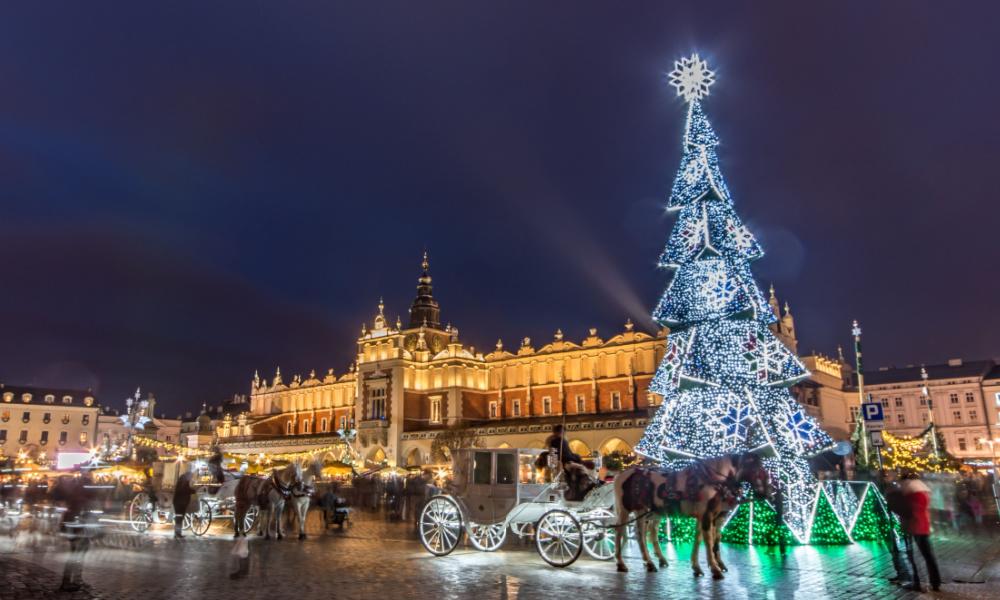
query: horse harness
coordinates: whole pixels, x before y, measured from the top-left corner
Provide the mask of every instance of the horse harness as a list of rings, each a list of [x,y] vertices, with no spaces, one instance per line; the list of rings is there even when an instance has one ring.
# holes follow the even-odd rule
[[[274,489],[286,500],[290,498],[293,492],[293,486],[286,486],[281,483],[277,476],[277,471],[272,473],[271,479],[271,483]]]

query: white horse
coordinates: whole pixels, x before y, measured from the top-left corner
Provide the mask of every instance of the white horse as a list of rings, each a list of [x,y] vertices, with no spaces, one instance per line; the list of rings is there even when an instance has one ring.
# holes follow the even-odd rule
[[[298,522],[299,532],[298,539],[302,540],[306,538],[306,523],[312,497],[315,492],[315,476],[313,468],[303,473],[303,479],[292,491],[291,497],[289,501]]]
[[[310,481],[320,473],[323,463],[318,459],[312,461],[307,470],[302,468],[305,461],[296,460],[281,470],[275,470],[269,480],[270,488],[266,493],[266,506],[262,507],[260,525],[265,539],[270,539],[272,521],[275,529],[275,537],[280,540],[284,537],[282,518],[285,508],[286,502],[293,500],[293,491],[302,485],[307,473]],[[300,539],[304,536],[304,518],[301,526]],[[306,497],[306,511],[308,508],[308,497]]]

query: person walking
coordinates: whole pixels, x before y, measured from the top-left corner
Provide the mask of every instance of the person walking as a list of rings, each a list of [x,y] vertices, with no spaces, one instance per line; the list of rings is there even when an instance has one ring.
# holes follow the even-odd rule
[[[891,514],[886,514],[882,529],[885,536],[883,540],[890,552],[895,574],[889,578],[890,582],[899,585],[907,585],[912,584],[912,577],[909,571],[909,563],[903,558],[906,547],[905,539],[898,534]],[[900,519],[905,521],[909,514],[909,507],[895,476],[895,471],[883,470],[880,474],[880,488],[890,510],[900,516]]]
[[[930,500],[931,490],[919,477],[915,471],[909,471],[903,474],[903,479],[900,485],[900,489],[906,504],[908,514],[903,520],[904,529],[907,534],[907,549],[913,577],[912,583],[906,587],[911,590],[922,591],[913,545],[919,549],[926,565],[929,581],[932,589],[936,591],[940,589],[941,578],[937,563],[930,542]]]
[[[70,551],[66,559],[60,591],[73,592],[80,590],[84,582],[82,575],[84,558],[89,548],[94,524],[89,511],[95,498],[91,473],[87,470],[83,470],[78,478],[67,476],[60,477],[51,495],[51,499],[65,507],[59,529],[69,541]]]

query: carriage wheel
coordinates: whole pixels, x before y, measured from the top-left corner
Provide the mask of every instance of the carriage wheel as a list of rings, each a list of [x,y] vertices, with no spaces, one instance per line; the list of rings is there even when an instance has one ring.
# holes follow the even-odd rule
[[[213,517],[213,508],[211,504],[204,500],[199,502],[199,511],[191,516],[191,531],[197,536],[203,536],[210,528]]]
[[[421,542],[428,551],[437,556],[445,556],[454,550],[458,543],[462,533],[462,517],[459,507],[456,502],[447,496],[436,496],[429,501],[421,513],[419,524]]]
[[[143,533],[148,530],[153,521],[152,514],[153,509],[151,501],[148,494],[144,492],[140,492],[131,501],[128,506],[128,515],[131,526],[136,532]]]
[[[544,514],[538,522],[535,528],[536,533],[535,538],[537,550],[544,560],[551,565],[557,567],[566,567],[576,561],[583,549],[583,534],[579,521],[570,513],[561,509],[553,509]]]
[[[582,524],[584,549],[588,555],[597,560],[609,560],[614,557],[616,548],[615,543],[615,529],[609,525],[614,525],[615,517],[609,511],[600,510],[589,513]]]
[[[490,525],[482,525],[470,522],[467,527],[467,531],[470,543],[478,550],[488,552],[494,551],[501,547],[505,540],[507,531],[506,524],[502,522]]]
[[[251,532],[259,517],[260,510],[258,506],[252,504],[248,509],[244,517],[243,531],[245,533]]]

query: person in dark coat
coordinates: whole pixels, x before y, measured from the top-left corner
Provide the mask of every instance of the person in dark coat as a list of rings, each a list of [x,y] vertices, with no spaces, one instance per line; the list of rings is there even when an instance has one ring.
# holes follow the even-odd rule
[[[182,539],[183,522],[192,501],[196,493],[192,480],[198,475],[193,469],[179,477],[175,486],[173,499],[174,517],[174,539]],[[208,467],[216,482],[220,484],[224,481],[222,466],[222,454],[217,452],[208,460]]]
[[[567,500],[581,500],[593,485],[586,469],[592,469],[594,465],[593,461],[588,461],[572,451],[564,435],[564,426],[556,423],[552,428],[552,433],[546,441],[546,447],[549,452],[557,452],[566,477],[566,481],[568,488]]]
[[[889,578],[890,583],[905,585],[912,583],[912,576],[909,569],[909,564],[904,560],[905,542],[898,534],[889,514],[890,519],[884,528],[885,533],[884,542],[889,550],[895,572],[894,576]],[[901,490],[895,479],[895,471],[889,471],[883,470],[880,474],[880,486],[882,494],[885,498],[890,511],[899,515],[901,520],[907,517],[909,513],[909,508]]]

